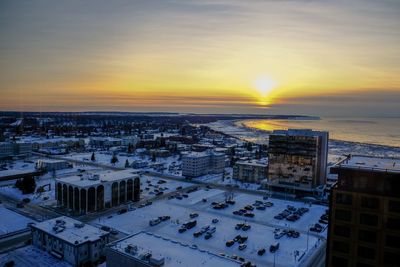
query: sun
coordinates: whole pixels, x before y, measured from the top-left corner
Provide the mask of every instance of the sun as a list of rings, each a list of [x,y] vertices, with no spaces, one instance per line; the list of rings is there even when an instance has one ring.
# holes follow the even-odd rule
[[[266,98],[276,86],[277,85],[275,81],[269,77],[267,76],[261,76],[254,80],[254,85],[256,89],[257,89],[259,93],[261,98]]]

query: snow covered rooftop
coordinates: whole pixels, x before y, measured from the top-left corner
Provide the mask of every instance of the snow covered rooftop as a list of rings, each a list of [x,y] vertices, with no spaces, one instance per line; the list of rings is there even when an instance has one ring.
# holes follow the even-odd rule
[[[117,181],[130,178],[136,178],[140,176],[136,172],[132,170],[128,170],[116,171],[106,170],[108,171],[96,172],[95,174],[89,173],[82,174],[82,176],[77,175],[63,178],[55,179],[58,181],[63,183],[81,187],[93,186],[98,185],[102,183]]]
[[[239,266],[238,262],[232,260],[212,253],[207,251],[198,249],[196,245],[191,245],[150,233],[144,232],[140,232],[136,234],[116,242],[109,248],[124,254],[125,256],[134,258],[141,260],[145,254],[150,253],[152,258],[155,260],[164,260],[163,266],[189,266],[193,267],[208,266]]]
[[[72,137],[53,137],[49,138],[43,137],[39,137],[28,136],[20,138],[20,141],[24,142],[33,143],[37,143],[42,144],[40,143],[59,142],[72,142],[70,141],[76,142],[81,140],[80,138]]]
[[[100,230],[100,229],[65,216],[56,218],[52,219],[32,225],[31,227],[41,230],[47,233],[74,245],[90,241],[95,241],[104,236],[110,233]]]
[[[311,129],[290,129],[286,130],[274,130],[272,134],[276,135],[280,135],[297,136],[318,136],[327,134],[327,132],[323,131],[315,131]]]
[[[343,168],[356,169],[366,169],[382,171],[395,172],[400,172],[400,159],[384,158],[375,157],[361,156],[350,156],[350,157],[341,162],[337,163],[337,167]]]
[[[267,167],[268,163],[267,164],[267,159],[262,159],[264,160],[245,160],[237,161],[236,164],[248,165],[255,166],[263,167]]]
[[[187,158],[198,158],[207,157],[211,155],[216,156],[223,156],[224,154],[225,153],[221,153],[212,151],[206,151],[202,152],[195,152],[185,153],[183,156]]]
[[[61,163],[66,162],[66,160],[58,159],[39,159],[38,162],[41,161],[39,162],[50,163]]]

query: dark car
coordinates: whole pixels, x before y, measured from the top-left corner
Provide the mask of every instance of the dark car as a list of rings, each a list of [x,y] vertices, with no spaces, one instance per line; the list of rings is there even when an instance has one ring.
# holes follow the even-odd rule
[[[251,227],[249,224],[245,224],[242,226],[242,230],[245,231],[249,230]]]
[[[255,216],[255,214],[253,213],[245,213],[244,216],[247,217],[251,217],[251,218]]]
[[[123,214],[127,212],[127,209],[125,208],[121,209],[116,213],[119,214]]]
[[[275,253],[279,248],[279,243],[274,243],[276,244],[272,244],[270,247],[270,251],[271,253]]]
[[[266,250],[263,248],[261,249],[259,249],[257,253],[260,257],[261,256],[265,254]]]
[[[211,238],[213,235],[211,233],[207,232],[204,238],[207,240]]]
[[[235,241],[231,240],[230,240],[226,242],[226,246],[228,247],[232,247],[230,246],[234,245]]]
[[[194,237],[198,237],[202,235],[202,233],[203,232],[199,231],[194,233],[193,234]]]
[[[190,218],[195,218],[199,216],[199,214],[197,213],[192,213],[188,216],[190,216]]]
[[[238,223],[237,225],[236,223],[235,229],[238,230],[243,229],[241,228],[245,225],[242,223]]]

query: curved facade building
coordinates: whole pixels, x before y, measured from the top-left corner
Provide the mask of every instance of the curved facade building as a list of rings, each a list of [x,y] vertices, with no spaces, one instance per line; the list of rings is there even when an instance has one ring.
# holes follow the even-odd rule
[[[124,170],[122,171],[106,171],[94,174],[86,174],[82,176],[73,176],[60,179],[56,179],[55,187],[56,189],[56,198],[58,206],[67,208],[77,214],[84,214],[90,212],[94,212],[126,203],[131,201],[135,202],[140,200],[140,176],[130,170]]]

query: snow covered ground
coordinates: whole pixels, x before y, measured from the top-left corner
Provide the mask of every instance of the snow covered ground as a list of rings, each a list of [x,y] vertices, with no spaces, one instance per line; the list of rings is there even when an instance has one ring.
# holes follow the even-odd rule
[[[187,182],[181,181],[183,182],[173,180],[165,179],[163,179],[149,175],[143,175],[141,179],[141,189],[143,190],[141,193],[141,199],[147,199],[155,196],[157,192],[157,191],[161,191],[165,194],[176,190],[180,187],[184,188],[187,187],[194,185],[192,184]],[[164,181],[162,182],[164,183],[160,183],[160,180]]]
[[[55,267],[53,266],[62,267],[73,267],[65,261],[59,260],[52,256],[48,253],[37,248],[31,245],[17,249],[8,253],[0,255],[0,266],[4,266],[4,264],[10,261],[14,261],[14,267]]]
[[[158,165],[162,164],[164,166],[164,170],[158,170],[163,173],[178,175],[181,175],[181,170],[176,169],[172,167],[180,164],[179,156],[160,157],[156,157],[156,161],[154,163],[149,155],[141,155],[135,154],[129,155],[125,153],[121,153],[117,155],[118,162],[114,164],[111,163],[112,156],[112,152],[108,151],[102,151],[100,152],[95,152],[95,163],[101,164],[114,167],[125,168],[126,159],[131,164],[135,161],[140,161],[148,163],[148,167],[142,168],[147,170],[152,169],[151,165]],[[71,153],[63,157],[86,162],[92,162],[91,160],[92,152],[86,153]],[[171,165],[171,171],[169,169]]]
[[[319,235],[308,231],[310,224],[317,223],[320,217],[325,211],[326,207],[316,205],[310,206],[304,203],[272,199],[266,200],[273,202],[275,206],[261,210],[254,209],[255,218],[251,218],[235,215],[231,212],[253,203],[257,200],[264,201],[262,197],[254,195],[240,193],[233,196],[237,203],[221,210],[216,210],[211,207],[211,202],[217,202],[224,201],[228,193],[222,190],[214,189],[201,189],[188,194],[187,198],[180,199],[176,198],[157,201],[151,205],[111,217],[104,217],[92,222],[96,224],[106,225],[119,230],[127,234],[132,234],[142,231],[152,232],[163,237],[170,238],[189,245],[195,245],[200,249],[228,256],[237,255],[254,263],[258,266],[265,266],[272,265],[275,258],[277,266],[298,266],[304,263],[318,249],[325,244],[326,229]],[[289,204],[297,208],[306,207],[311,210],[305,214],[297,222],[290,222],[286,220],[279,220],[272,218],[285,209]],[[277,228],[285,229],[290,228],[300,232],[300,238],[295,238],[284,236],[277,241],[274,237],[274,230]],[[248,236],[247,248],[239,251],[237,243],[230,247],[226,247],[225,243],[239,234],[243,236]],[[198,213],[197,226],[183,233],[177,233],[183,222],[190,221],[190,213]],[[205,239],[203,235],[196,238],[192,234],[207,225],[216,226],[216,231],[210,239]],[[165,215],[171,216],[171,219],[154,226],[149,226],[149,220],[156,218]],[[235,225],[242,222],[246,222],[251,225],[251,229],[246,231],[236,230]],[[274,254],[269,252],[270,245],[276,242],[280,242],[280,249]],[[264,247],[267,252],[262,256],[257,256],[257,251]],[[213,224],[212,219],[218,219],[218,223]],[[299,255],[295,256],[297,250]],[[300,261],[297,259],[302,256]]]
[[[0,236],[27,228],[28,223],[33,222],[32,220],[24,216],[17,213],[6,208],[1,204],[0,205]]]

